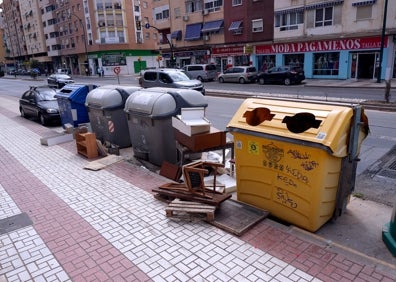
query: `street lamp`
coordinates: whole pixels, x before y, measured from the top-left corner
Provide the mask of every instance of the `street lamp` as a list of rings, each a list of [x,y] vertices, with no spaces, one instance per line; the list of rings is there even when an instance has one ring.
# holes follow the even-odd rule
[[[174,67],[175,66],[175,62],[174,53],[173,45],[170,41],[168,37],[169,36],[165,36],[168,44],[169,44],[171,53],[170,64],[171,62],[171,67]],[[153,28],[159,32],[160,34],[161,32],[157,27],[153,26],[148,23],[146,23],[145,26],[146,29]]]
[[[379,63],[377,77],[377,83],[380,83],[381,81],[381,73],[383,56],[384,46],[385,36],[386,26],[387,14],[387,10],[388,0],[385,0],[384,7],[383,28],[382,26],[382,28],[381,43],[379,59]]]
[[[84,40],[85,55],[86,59],[84,62],[84,66],[87,68],[88,68],[88,56],[87,44],[86,39],[87,41],[87,35],[86,30],[81,18],[75,14],[69,11],[68,14],[70,20],[70,16],[74,16],[78,19],[83,30]],[[86,67],[85,64],[86,64],[87,64]],[[81,71],[80,72],[81,74]]]

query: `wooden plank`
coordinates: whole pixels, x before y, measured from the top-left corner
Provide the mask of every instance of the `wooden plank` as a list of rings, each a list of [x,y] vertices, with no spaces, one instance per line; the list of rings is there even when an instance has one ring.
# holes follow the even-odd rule
[[[206,214],[207,220],[208,221],[213,221],[214,219],[214,213],[217,207],[204,204],[198,202],[182,201],[178,199],[175,199],[175,200],[171,202],[167,208],[165,209],[167,218],[168,217],[174,216],[174,212],[193,213],[201,213]]]

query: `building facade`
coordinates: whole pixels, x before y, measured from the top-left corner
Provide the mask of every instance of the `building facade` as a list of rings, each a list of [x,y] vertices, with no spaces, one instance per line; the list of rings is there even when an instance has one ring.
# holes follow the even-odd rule
[[[103,67],[105,74],[114,74],[114,67],[120,67],[122,74],[135,74],[148,67],[181,66],[197,63],[214,63],[219,72],[232,65],[252,65],[263,71],[275,65],[295,65],[303,68],[307,78],[346,79],[374,79],[380,74],[381,78],[396,77],[395,64],[396,5],[390,0],[231,0],[80,0],[29,0],[25,1],[3,0],[3,7],[5,43],[8,49],[8,64],[15,65],[15,61],[20,65],[32,58],[44,63],[53,71],[59,68],[69,68],[72,74],[95,74],[98,67]]]

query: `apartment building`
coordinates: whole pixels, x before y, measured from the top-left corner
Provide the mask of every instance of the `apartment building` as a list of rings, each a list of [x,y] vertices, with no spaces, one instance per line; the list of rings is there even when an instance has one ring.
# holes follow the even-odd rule
[[[121,67],[121,74],[132,74],[148,67],[179,66],[195,63],[214,63],[220,72],[231,65],[253,65],[262,71],[276,65],[296,65],[305,69],[306,78],[346,79],[375,79],[381,69],[381,78],[396,77],[395,56],[396,6],[391,0],[385,10],[385,5],[389,0],[239,0],[92,0],[30,0],[24,1],[4,0],[4,6],[6,42],[10,50],[8,58],[23,61],[33,57],[44,57],[43,46],[53,68],[68,67],[74,73],[83,73],[87,67],[93,75],[98,67],[103,67],[106,74],[112,74],[115,66]],[[384,15],[388,16],[383,30]]]

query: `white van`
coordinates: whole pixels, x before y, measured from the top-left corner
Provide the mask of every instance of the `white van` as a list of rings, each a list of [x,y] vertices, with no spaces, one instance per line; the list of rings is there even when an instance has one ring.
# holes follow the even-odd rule
[[[195,64],[191,65],[187,65],[182,68],[192,79],[197,79],[201,81],[212,81],[216,79],[217,75],[217,70],[215,65],[213,64]]]

